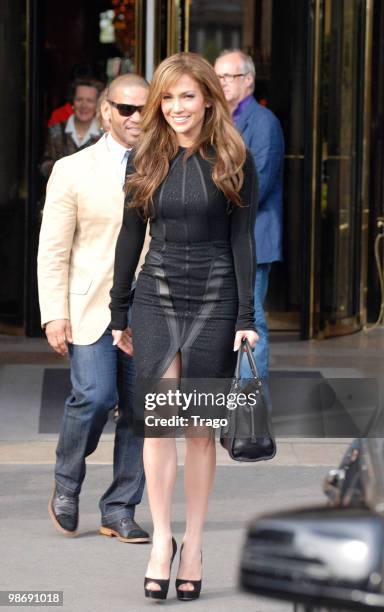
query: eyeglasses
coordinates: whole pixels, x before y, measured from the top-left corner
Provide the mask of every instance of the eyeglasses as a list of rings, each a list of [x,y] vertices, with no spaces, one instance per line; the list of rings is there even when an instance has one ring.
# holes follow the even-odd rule
[[[231,83],[237,78],[246,76],[249,73],[247,72],[248,73],[229,74],[225,74],[217,75],[220,80],[221,81]]]
[[[109,100],[107,100],[113,107],[117,109],[120,115],[124,117],[129,117],[135,113],[136,111],[140,113],[141,113],[144,107],[143,105],[139,106],[128,104],[117,103],[113,101]]]

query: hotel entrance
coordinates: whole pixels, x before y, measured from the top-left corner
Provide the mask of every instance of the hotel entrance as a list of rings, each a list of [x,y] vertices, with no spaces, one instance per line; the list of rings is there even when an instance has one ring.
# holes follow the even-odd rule
[[[285,138],[284,231],[284,261],[273,265],[266,308],[271,330],[294,332],[302,338],[321,338],[354,332],[365,324],[367,303],[370,321],[376,318],[382,300],[373,247],[379,218],[384,218],[382,178],[384,171],[382,148],[384,125],[382,106],[384,82],[383,69],[384,12],[381,0],[205,0],[95,0],[91,5],[85,0],[69,0],[65,5],[44,0],[18,1],[19,13],[14,12],[14,3],[8,1],[0,11],[7,33],[2,50],[7,79],[13,79],[11,58],[18,57],[17,96],[5,87],[2,98],[3,163],[0,167],[3,188],[1,195],[3,274],[0,295],[0,331],[34,336],[41,334],[36,285],[36,259],[42,191],[39,169],[48,117],[53,108],[64,103],[71,67],[87,63],[104,82],[123,71],[136,70],[150,79],[154,68],[164,57],[180,50],[194,50],[212,62],[223,48],[240,47],[254,58],[257,74],[255,96],[259,103],[267,105],[280,120]],[[373,45],[380,51],[372,57]]]

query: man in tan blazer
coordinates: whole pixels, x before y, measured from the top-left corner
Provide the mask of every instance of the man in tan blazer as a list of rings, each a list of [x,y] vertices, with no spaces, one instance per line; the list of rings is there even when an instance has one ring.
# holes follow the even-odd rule
[[[78,526],[78,499],[85,473],[85,458],[95,450],[110,410],[119,404],[119,418],[116,426],[113,481],[100,500],[101,520],[100,532],[126,542],[148,542],[150,536],[134,520],[135,507],[141,500],[144,484],[142,457],[142,439],[135,437],[132,422],[132,407],[134,368],[133,358],[113,344],[110,329],[109,292],[112,285],[115,247],[123,216],[125,171],[130,149],[136,144],[140,131],[140,113],[146,101],[148,84],[142,77],[128,73],[112,81],[102,111],[110,129],[96,144],[58,161],[54,166],[48,185],[40,238],[38,258],[38,278],[41,319],[50,345],[61,354],[69,353],[72,389],[66,403],[56,454],[55,484],[49,504],[49,513],[57,529],[66,534],[75,534]],[[126,330],[121,346],[131,352],[130,331]]]

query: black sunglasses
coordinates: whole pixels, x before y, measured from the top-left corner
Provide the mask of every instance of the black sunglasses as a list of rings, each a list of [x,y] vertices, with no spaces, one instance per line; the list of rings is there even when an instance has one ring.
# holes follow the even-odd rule
[[[128,104],[117,103],[113,101],[109,100],[107,100],[111,105],[117,109],[120,115],[125,117],[129,117],[135,113],[137,110],[140,114],[145,106],[139,106]]]

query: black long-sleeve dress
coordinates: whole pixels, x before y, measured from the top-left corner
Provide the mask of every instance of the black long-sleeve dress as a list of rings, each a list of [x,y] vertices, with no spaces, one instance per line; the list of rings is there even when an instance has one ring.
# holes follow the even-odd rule
[[[196,153],[184,161],[185,149],[181,148],[170,166],[169,173],[155,194],[153,200],[155,216],[150,223],[150,247],[136,285],[131,322],[135,362],[138,378],[160,378],[180,350],[183,378],[228,378],[233,376],[236,355],[233,351],[235,331],[255,329],[253,300],[256,266],[254,227],[257,208],[257,177],[252,157],[248,153],[244,168],[244,183],[240,194],[244,207],[233,207],[230,213],[225,197],[212,181],[212,164]],[[126,208],[116,247],[114,279],[111,295],[112,328],[123,330],[127,325],[127,313],[132,281],[145,237],[146,225],[135,209]]]

